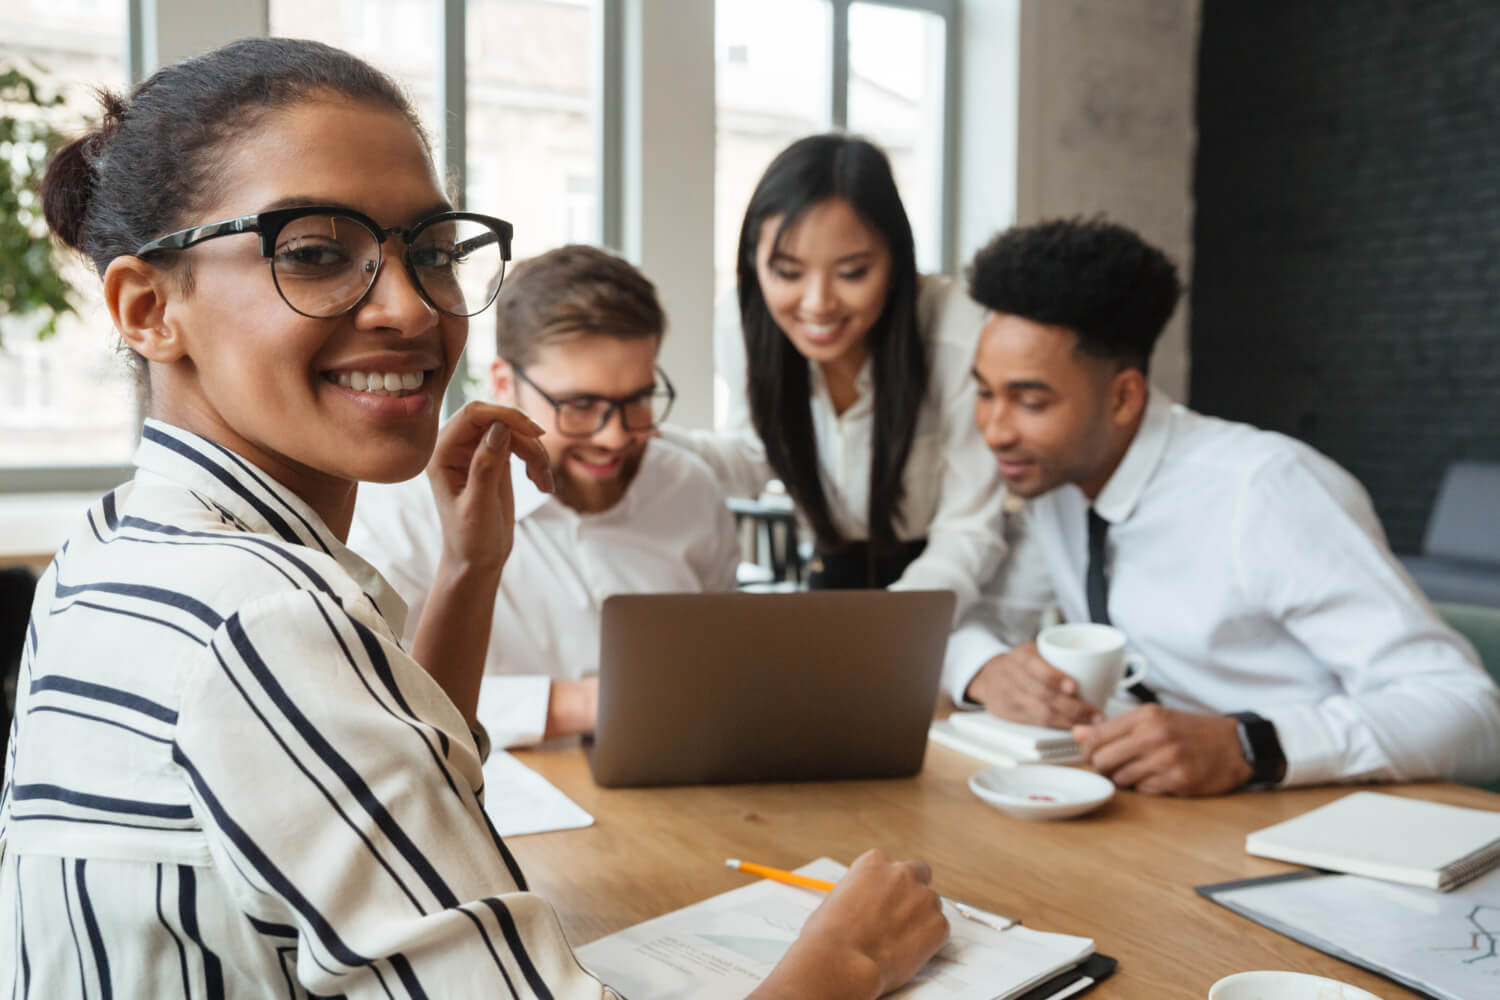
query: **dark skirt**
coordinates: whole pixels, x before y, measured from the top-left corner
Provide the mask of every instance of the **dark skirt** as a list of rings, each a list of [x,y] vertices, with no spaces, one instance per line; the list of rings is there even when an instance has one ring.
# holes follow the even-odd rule
[[[884,550],[878,555],[873,552],[869,543],[864,541],[849,543],[837,550],[829,551],[819,550],[809,567],[809,588],[814,589],[846,590],[851,589],[884,589],[897,580],[926,547],[926,538],[898,543],[895,548]]]

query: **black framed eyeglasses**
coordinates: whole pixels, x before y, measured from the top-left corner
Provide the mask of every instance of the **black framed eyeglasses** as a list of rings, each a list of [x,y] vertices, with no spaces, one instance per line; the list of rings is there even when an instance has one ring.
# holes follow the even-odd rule
[[[273,210],[179,230],[141,245],[135,256],[168,250],[184,250],[210,239],[244,233],[258,233],[261,255],[270,261],[273,282],[287,305],[299,314],[313,318],[332,318],[353,310],[373,285],[381,266],[384,242],[391,236],[400,236],[406,247],[401,260],[421,298],[438,311],[453,316],[473,316],[493,302],[511,256],[512,225],[504,220],[470,212],[441,212],[421,220],[411,227],[382,227],[367,216],[346,207],[313,205]]]
[[[590,438],[605,428],[614,413],[618,410],[625,431],[651,431],[665,420],[675,401],[675,390],[666,374],[658,365],[655,369],[657,383],[649,389],[623,398],[584,394],[555,398],[530,378],[520,366],[512,364],[511,368],[517,378],[529,386],[554,408],[556,430],[565,437]]]

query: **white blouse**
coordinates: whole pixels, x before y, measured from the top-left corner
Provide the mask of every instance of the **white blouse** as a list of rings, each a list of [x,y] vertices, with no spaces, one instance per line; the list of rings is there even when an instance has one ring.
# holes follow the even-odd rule
[[[957,283],[940,275],[920,278],[917,321],[929,353],[931,375],[903,476],[905,492],[897,535],[904,540],[927,538],[927,547],[893,586],[902,589],[951,589],[957,594],[959,614],[977,599],[981,586],[992,577],[1003,556],[1003,479],[974,422],[973,354],[985,313]],[[833,522],[846,539],[859,540],[868,538],[869,485],[874,427],[873,362],[867,361],[857,378],[858,400],[842,414],[836,414],[819,366],[810,362],[812,416],[823,482]],[[746,356],[736,313],[732,323],[715,323],[715,362],[730,391],[727,418],[722,431],[700,431],[668,427],[663,434],[708,460],[729,495],[755,497],[774,476],[750,417],[746,391]]]
[[[137,477],[96,503],[41,580],[27,635],[0,809],[0,968],[13,996],[190,998],[344,996],[352,998],[616,996],[578,964],[548,903],[529,893],[517,864],[484,816],[480,753],[456,706],[397,642],[406,608],[377,573],[340,543],[307,505],[242,458],[199,436],[150,420],[136,457]]]

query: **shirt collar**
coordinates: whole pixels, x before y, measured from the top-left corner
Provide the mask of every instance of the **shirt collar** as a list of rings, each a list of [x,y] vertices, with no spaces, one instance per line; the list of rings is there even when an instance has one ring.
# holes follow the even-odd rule
[[[873,359],[867,355],[856,376],[855,388],[861,399],[871,396],[874,388]],[[809,360],[810,388],[814,394],[826,397],[828,393],[826,382],[821,364]]]
[[[1095,499],[1092,506],[1105,521],[1116,524],[1129,518],[1162,461],[1169,441],[1172,400],[1154,386],[1150,386],[1144,417],[1122,459],[1103,489]]]
[[[181,485],[220,509],[242,528],[329,555],[361,587],[395,634],[403,634],[407,609],[405,603],[376,569],[342,543],[307,503],[254,464],[209,439],[155,419],[146,420],[133,462],[138,469]]]

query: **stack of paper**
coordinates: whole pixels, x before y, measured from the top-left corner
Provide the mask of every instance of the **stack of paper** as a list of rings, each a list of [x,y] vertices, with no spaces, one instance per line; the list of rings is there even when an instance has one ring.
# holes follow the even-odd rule
[[[526,834],[587,827],[594,822],[593,817],[539,774],[527,767],[509,753],[494,750],[482,766],[485,785],[484,808],[500,837],[511,837]]]
[[[579,957],[601,980],[624,995],[659,1000],[729,1000],[742,997],[760,983],[790,947],[806,919],[824,898],[822,893],[767,881],[758,881],[609,936],[577,949]],[[1016,997],[1085,961],[1094,951],[1092,939],[1031,930],[1017,925],[1003,931],[950,914],[951,935],[947,944],[908,985],[888,995],[906,1000],[993,1000]],[[799,873],[835,881],[846,868],[825,857],[798,869]],[[1070,989],[1043,992],[1052,997],[1071,995],[1088,987],[1088,980]]]
[[[1081,760],[1081,752],[1068,730],[1046,728],[1002,720],[983,711],[954,712],[947,720],[933,723],[929,731],[931,740],[988,763],[1001,764],[1036,762],[1065,763]]]

